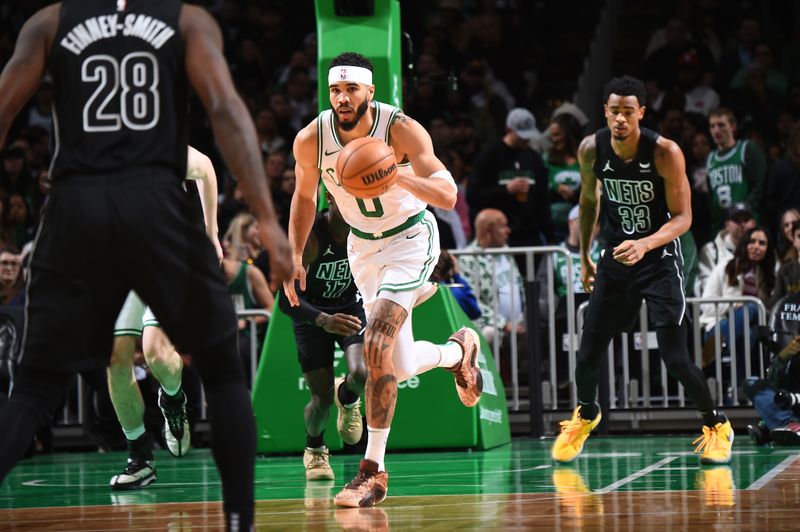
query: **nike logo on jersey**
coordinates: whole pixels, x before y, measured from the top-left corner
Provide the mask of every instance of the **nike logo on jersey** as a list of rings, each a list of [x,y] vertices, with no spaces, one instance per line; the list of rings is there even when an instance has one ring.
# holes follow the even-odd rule
[[[329,156],[339,152],[342,149],[333,150],[335,151],[329,151],[326,149],[324,153],[325,156]]]
[[[331,247],[330,243],[325,251],[324,250],[323,256],[332,255],[334,255],[334,253],[331,248]]]
[[[413,235],[406,236],[406,239],[412,239],[422,233],[420,232],[417,233]]]
[[[605,166],[602,170],[603,172],[608,171],[614,172],[613,171],[615,170],[611,167],[610,162],[611,161],[607,161]]]

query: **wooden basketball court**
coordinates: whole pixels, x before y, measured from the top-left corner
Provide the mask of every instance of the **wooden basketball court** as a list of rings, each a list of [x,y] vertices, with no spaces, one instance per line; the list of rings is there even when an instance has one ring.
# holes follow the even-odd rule
[[[681,530],[712,527],[754,530],[800,529],[800,448],[756,448],[743,438],[735,443],[731,466],[701,467],[691,445],[691,436],[591,438],[582,455],[572,466],[556,466],[549,457],[550,440],[520,441],[485,452],[389,453],[389,498],[378,507],[367,509],[337,509],[331,502],[336,491],[356,474],[359,455],[336,455],[331,458],[337,480],[326,482],[305,482],[301,456],[266,457],[256,463],[256,521],[258,530],[283,529],[287,530],[528,529],[646,529]],[[208,450],[196,450],[181,460],[157,452],[158,481],[142,491],[110,492],[107,480],[125,464],[125,454],[65,454],[23,461],[0,488],[0,529],[17,531],[48,530],[216,530],[222,526],[219,480]]]

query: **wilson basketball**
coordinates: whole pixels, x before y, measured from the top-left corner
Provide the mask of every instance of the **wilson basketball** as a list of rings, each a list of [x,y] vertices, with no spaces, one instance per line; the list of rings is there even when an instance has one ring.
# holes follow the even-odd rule
[[[394,183],[398,177],[396,160],[392,148],[379,138],[369,137],[363,137],[348,143],[341,152],[337,160],[336,171],[341,184],[345,189],[354,196],[363,199],[374,198],[386,192]]]

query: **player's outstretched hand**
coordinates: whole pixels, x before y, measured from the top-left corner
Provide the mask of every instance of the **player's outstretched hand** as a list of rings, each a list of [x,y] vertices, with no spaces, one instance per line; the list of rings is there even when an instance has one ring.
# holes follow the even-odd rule
[[[596,264],[590,259],[587,258],[581,261],[581,282],[584,289],[587,293],[592,293],[594,284],[596,272]]]
[[[648,251],[647,246],[640,240],[625,240],[613,249],[613,259],[627,266],[632,266],[640,261]]]
[[[270,278],[271,284],[274,288],[287,281],[292,273],[292,265],[290,248],[286,234],[276,221],[264,222],[259,221],[258,225],[261,241],[269,255],[270,267]]]
[[[295,264],[289,277],[283,284],[284,293],[290,305],[294,307],[299,306],[299,299],[297,295],[296,286],[302,291],[305,291],[306,287],[306,268],[301,264]]]
[[[328,315],[323,324],[323,329],[328,333],[346,336],[350,336],[358,333],[362,327],[360,319],[355,316],[339,313]]]

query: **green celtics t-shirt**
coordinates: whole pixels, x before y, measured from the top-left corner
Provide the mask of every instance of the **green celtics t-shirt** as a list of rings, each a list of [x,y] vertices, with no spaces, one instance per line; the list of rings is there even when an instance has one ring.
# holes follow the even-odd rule
[[[574,190],[580,186],[581,180],[579,165],[577,161],[572,164],[557,164],[547,161],[546,164],[548,172],[549,188],[554,198],[551,204],[551,215],[554,225],[562,227],[566,227],[567,223],[568,213],[575,204],[564,200],[557,194],[558,186],[564,184]]]
[[[554,283],[554,290],[557,297],[567,296],[567,284],[569,281],[568,276],[567,261],[571,261],[573,266],[572,271],[573,275],[572,280],[574,293],[585,293],[580,279],[581,269],[579,248],[571,246],[566,241],[559,244],[563,247],[570,253],[568,257],[560,253],[553,253]],[[592,261],[596,264],[600,259],[600,253],[601,249],[597,241],[593,239],[589,254]]]

